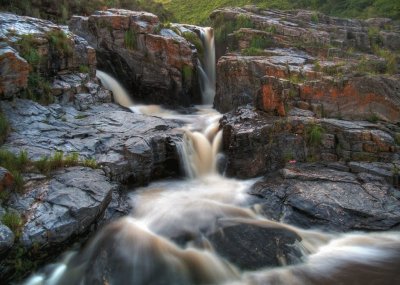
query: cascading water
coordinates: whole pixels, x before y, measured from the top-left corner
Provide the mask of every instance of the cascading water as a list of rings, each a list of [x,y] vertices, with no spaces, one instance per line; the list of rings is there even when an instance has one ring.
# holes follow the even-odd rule
[[[141,285],[176,284],[180,285],[203,284],[249,285],[274,284],[278,285],[341,284],[400,284],[400,232],[377,233],[330,234],[309,230],[304,230],[266,219],[257,214],[257,208],[247,190],[256,180],[239,181],[222,177],[216,171],[216,159],[222,140],[222,133],[219,129],[218,121],[220,117],[218,113],[200,108],[198,114],[185,116],[160,112],[156,115],[178,118],[187,123],[183,140],[177,143],[177,151],[181,157],[182,168],[190,179],[159,181],[134,191],[129,195],[134,209],[131,216],[123,218],[110,224],[100,231],[82,251],[69,253],[62,262],[50,266],[26,281],[27,285],[105,284],[116,285],[124,284]],[[221,231],[221,226],[226,224],[241,225],[254,225],[267,229],[275,229],[299,236],[299,241],[291,246],[302,253],[300,263],[287,267],[283,258],[280,264],[284,266],[280,268],[265,268],[244,272],[218,254],[208,238],[210,234]],[[114,79],[99,71],[97,74],[105,86],[113,91],[115,100],[122,105],[132,108],[132,102],[127,94]],[[148,112],[158,112],[156,108]],[[209,69],[206,74],[213,74]]]
[[[198,66],[199,78],[202,95],[203,104],[212,105],[214,100],[215,92],[216,81],[215,58],[215,54],[214,33],[212,28],[207,27],[200,30],[200,38],[202,42],[204,50],[204,56],[202,62],[199,61]]]

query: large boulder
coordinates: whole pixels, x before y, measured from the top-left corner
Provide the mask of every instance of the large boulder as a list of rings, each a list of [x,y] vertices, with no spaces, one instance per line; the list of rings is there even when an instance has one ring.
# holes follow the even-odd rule
[[[305,228],[317,228],[334,231],[342,231],[361,230],[374,231],[398,229],[400,221],[400,191],[387,182],[384,176],[376,175],[365,172],[351,173],[343,166],[333,164],[328,167],[320,164],[297,164],[281,169],[280,175],[268,175],[263,181],[256,184],[250,193],[262,198],[260,211],[267,217]]]
[[[192,102],[199,102],[196,69],[198,62],[197,51],[194,45],[172,30],[167,28],[159,21],[158,17],[150,13],[115,9],[110,9],[106,11],[100,11],[88,17],[73,16],[69,25],[71,30],[86,39],[96,49],[99,60],[99,68],[108,71],[116,76],[135,98],[143,102],[171,105],[187,105]]]

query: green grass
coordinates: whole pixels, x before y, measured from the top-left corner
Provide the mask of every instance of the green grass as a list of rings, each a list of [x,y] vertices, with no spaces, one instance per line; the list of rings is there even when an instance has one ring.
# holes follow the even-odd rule
[[[15,235],[18,236],[19,236],[20,232],[23,222],[21,217],[17,212],[11,211],[7,211],[1,218],[2,223],[12,230]]]
[[[349,0],[345,1],[329,0],[301,0],[297,1],[281,0],[272,0],[268,1],[260,0],[218,0],[214,1],[202,0],[157,0],[165,5],[166,9],[172,12],[178,21],[195,24],[206,23],[211,12],[217,8],[229,6],[241,6],[254,4],[262,8],[290,9],[299,8],[306,8],[322,12],[329,15],[344,17],[366,18],[371,17],[389,17],[395,19],[400,19],[400,5],[399,1],[383,0]],[[311,19],[315,21],[319,20],[316,12]]]
[[[55,49],[58,53],[61,53],[68,56],[72,55],[73,51],[73,47],[72,49],[73,44],[64,31],[60,30],[50,30],[46,35],[49,42],[51,48]]]
[[[82,73],[89,73],[90,71],[90,70],[89,66],[85,65],[80,65],[79,68],[79,72]]]
[[[89,167],[93,169],[95,169],[99,168],[99,166],[95,159],[89,158],[90,159],[86,159],[82,162],[82,166]]]
[[[182,74],[184,83],[185,82],[191,82],[193,75],[193,69],[192,67],[188,65],[184,65],[182,69]]]
[[[324,135],[325,131],[321,125],[316,124],[312,124],[306,127],[306,135],[307,141],[309,145],[315,147],[320,145],[322,141],[323,133]]]
[[[124,40],[125,48],[129,49],[130,50],[134,50],[136,48],[137,44],[136,40],[136,36],[135,32],[131,30],[126,30],[124,34]]]

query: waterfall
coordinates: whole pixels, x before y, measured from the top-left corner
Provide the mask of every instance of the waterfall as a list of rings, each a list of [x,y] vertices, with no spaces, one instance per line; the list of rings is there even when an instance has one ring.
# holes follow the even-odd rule
[[[201,88],[203,104],[212,105],[214,99],[215,93],[216,79],[215,58],[215,54],[214,33],[212,28],[207,27],[200,30],[200,38],[202,42],[204,50],[204,53],[202,62],[199,61],[198,68],[200,88]]]
[[[114,101],[120,105],[125,107],[128,108],[132,107],[134,104],[128,93],[116,79],[104,72],[97,70],[96,73],[96,77],[99,78],[104,87],[111,91],[112,91],[113,95]]]

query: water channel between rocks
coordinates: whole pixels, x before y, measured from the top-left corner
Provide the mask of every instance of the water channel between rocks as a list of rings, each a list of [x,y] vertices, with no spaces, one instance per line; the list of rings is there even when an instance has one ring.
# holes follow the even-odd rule
[[[197,112],[189,115],[181,115],[157,106],[135,105],[117,81],[106,73],[98,71],[97,75],[105,87],[113,91],[115,101],[137,113],[179,120],[186,123],[185,134],[177,149],[186,178],[179,180],[162,180],[132,191],[129,195],[133,208],[132,214],[103,227],[81,252],[68,252],[62,261],[47,267],[27,280],[26,285],[47,284],[218,284],[398,284],[400,280],[398,270],[400,266],[400,236],[399,232],[333,234],[310,230],[305,230],[267,219],[258,214],[257,198],[246,193],[256,180],[237,180],[224,177],[221,172],[224,158],[219,152],[221,146],[222,134],[219,130],[219,120],[222,116],[209,106],[197,106]],[[211,68],[215,60],[214,48],[206,45],[207,56],[200,71],[203,102],[210,104],[215,93],[215,67]],[[201,36],[203,43],[214,41],[206,28]]]

